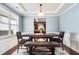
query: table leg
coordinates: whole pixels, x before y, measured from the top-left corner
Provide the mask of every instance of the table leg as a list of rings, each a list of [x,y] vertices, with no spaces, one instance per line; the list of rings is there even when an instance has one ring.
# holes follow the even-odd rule
[[[52,48],[52,55],[55,55],[55,48]]]
[[[30,37],[30,41],[32,41],[32,37]]]
[[[26,52],[29,53],[29,47],[26,47]]]
[[[32,55],[32,47],[29,47],[29,54]]]

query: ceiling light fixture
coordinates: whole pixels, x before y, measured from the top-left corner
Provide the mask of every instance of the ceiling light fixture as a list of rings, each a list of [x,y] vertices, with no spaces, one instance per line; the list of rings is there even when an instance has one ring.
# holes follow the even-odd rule
[[[38,16],[44,16],[44,13],[42,11],[42,4],[40,4],[40,13],[39,11]]]

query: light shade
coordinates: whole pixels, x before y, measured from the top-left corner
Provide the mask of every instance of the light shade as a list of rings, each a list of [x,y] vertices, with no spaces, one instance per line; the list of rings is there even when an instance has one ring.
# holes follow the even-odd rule
[[[44,16],[44,13],[40,12],[39,11],[38,16]]]

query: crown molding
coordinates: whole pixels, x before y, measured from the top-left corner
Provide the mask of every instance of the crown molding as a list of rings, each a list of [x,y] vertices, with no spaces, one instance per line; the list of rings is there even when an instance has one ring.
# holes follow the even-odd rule
[[[34,16],[41,17],[52,16],[59,16],[56,14],[51,14],[49,15],[50,14],[43,16],[31,15],[23,15],[26,16]]]
[[[70,6],[70,7],[65,10],[60,14],[58,15],[60,16],[64,14],[71,9],[76,5],[77,5],[75,2],[74,4]]]
[[[62,3],[57,9],[55,12],[56,14],[64,5],[64,3]]]
[[[24,11],[27,11],[22,4],[23,3],[18,3]]]

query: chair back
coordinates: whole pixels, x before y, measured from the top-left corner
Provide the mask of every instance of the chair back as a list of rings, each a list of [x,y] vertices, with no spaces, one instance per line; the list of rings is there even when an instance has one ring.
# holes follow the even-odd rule
[[[62,40],[64,36],[64,32],[60,32],[59,34],[59,38],[62,38]]]
[[[21,32],[16,32],[16,35],[18,40],[21,39],[22,39],[22,35]]]

